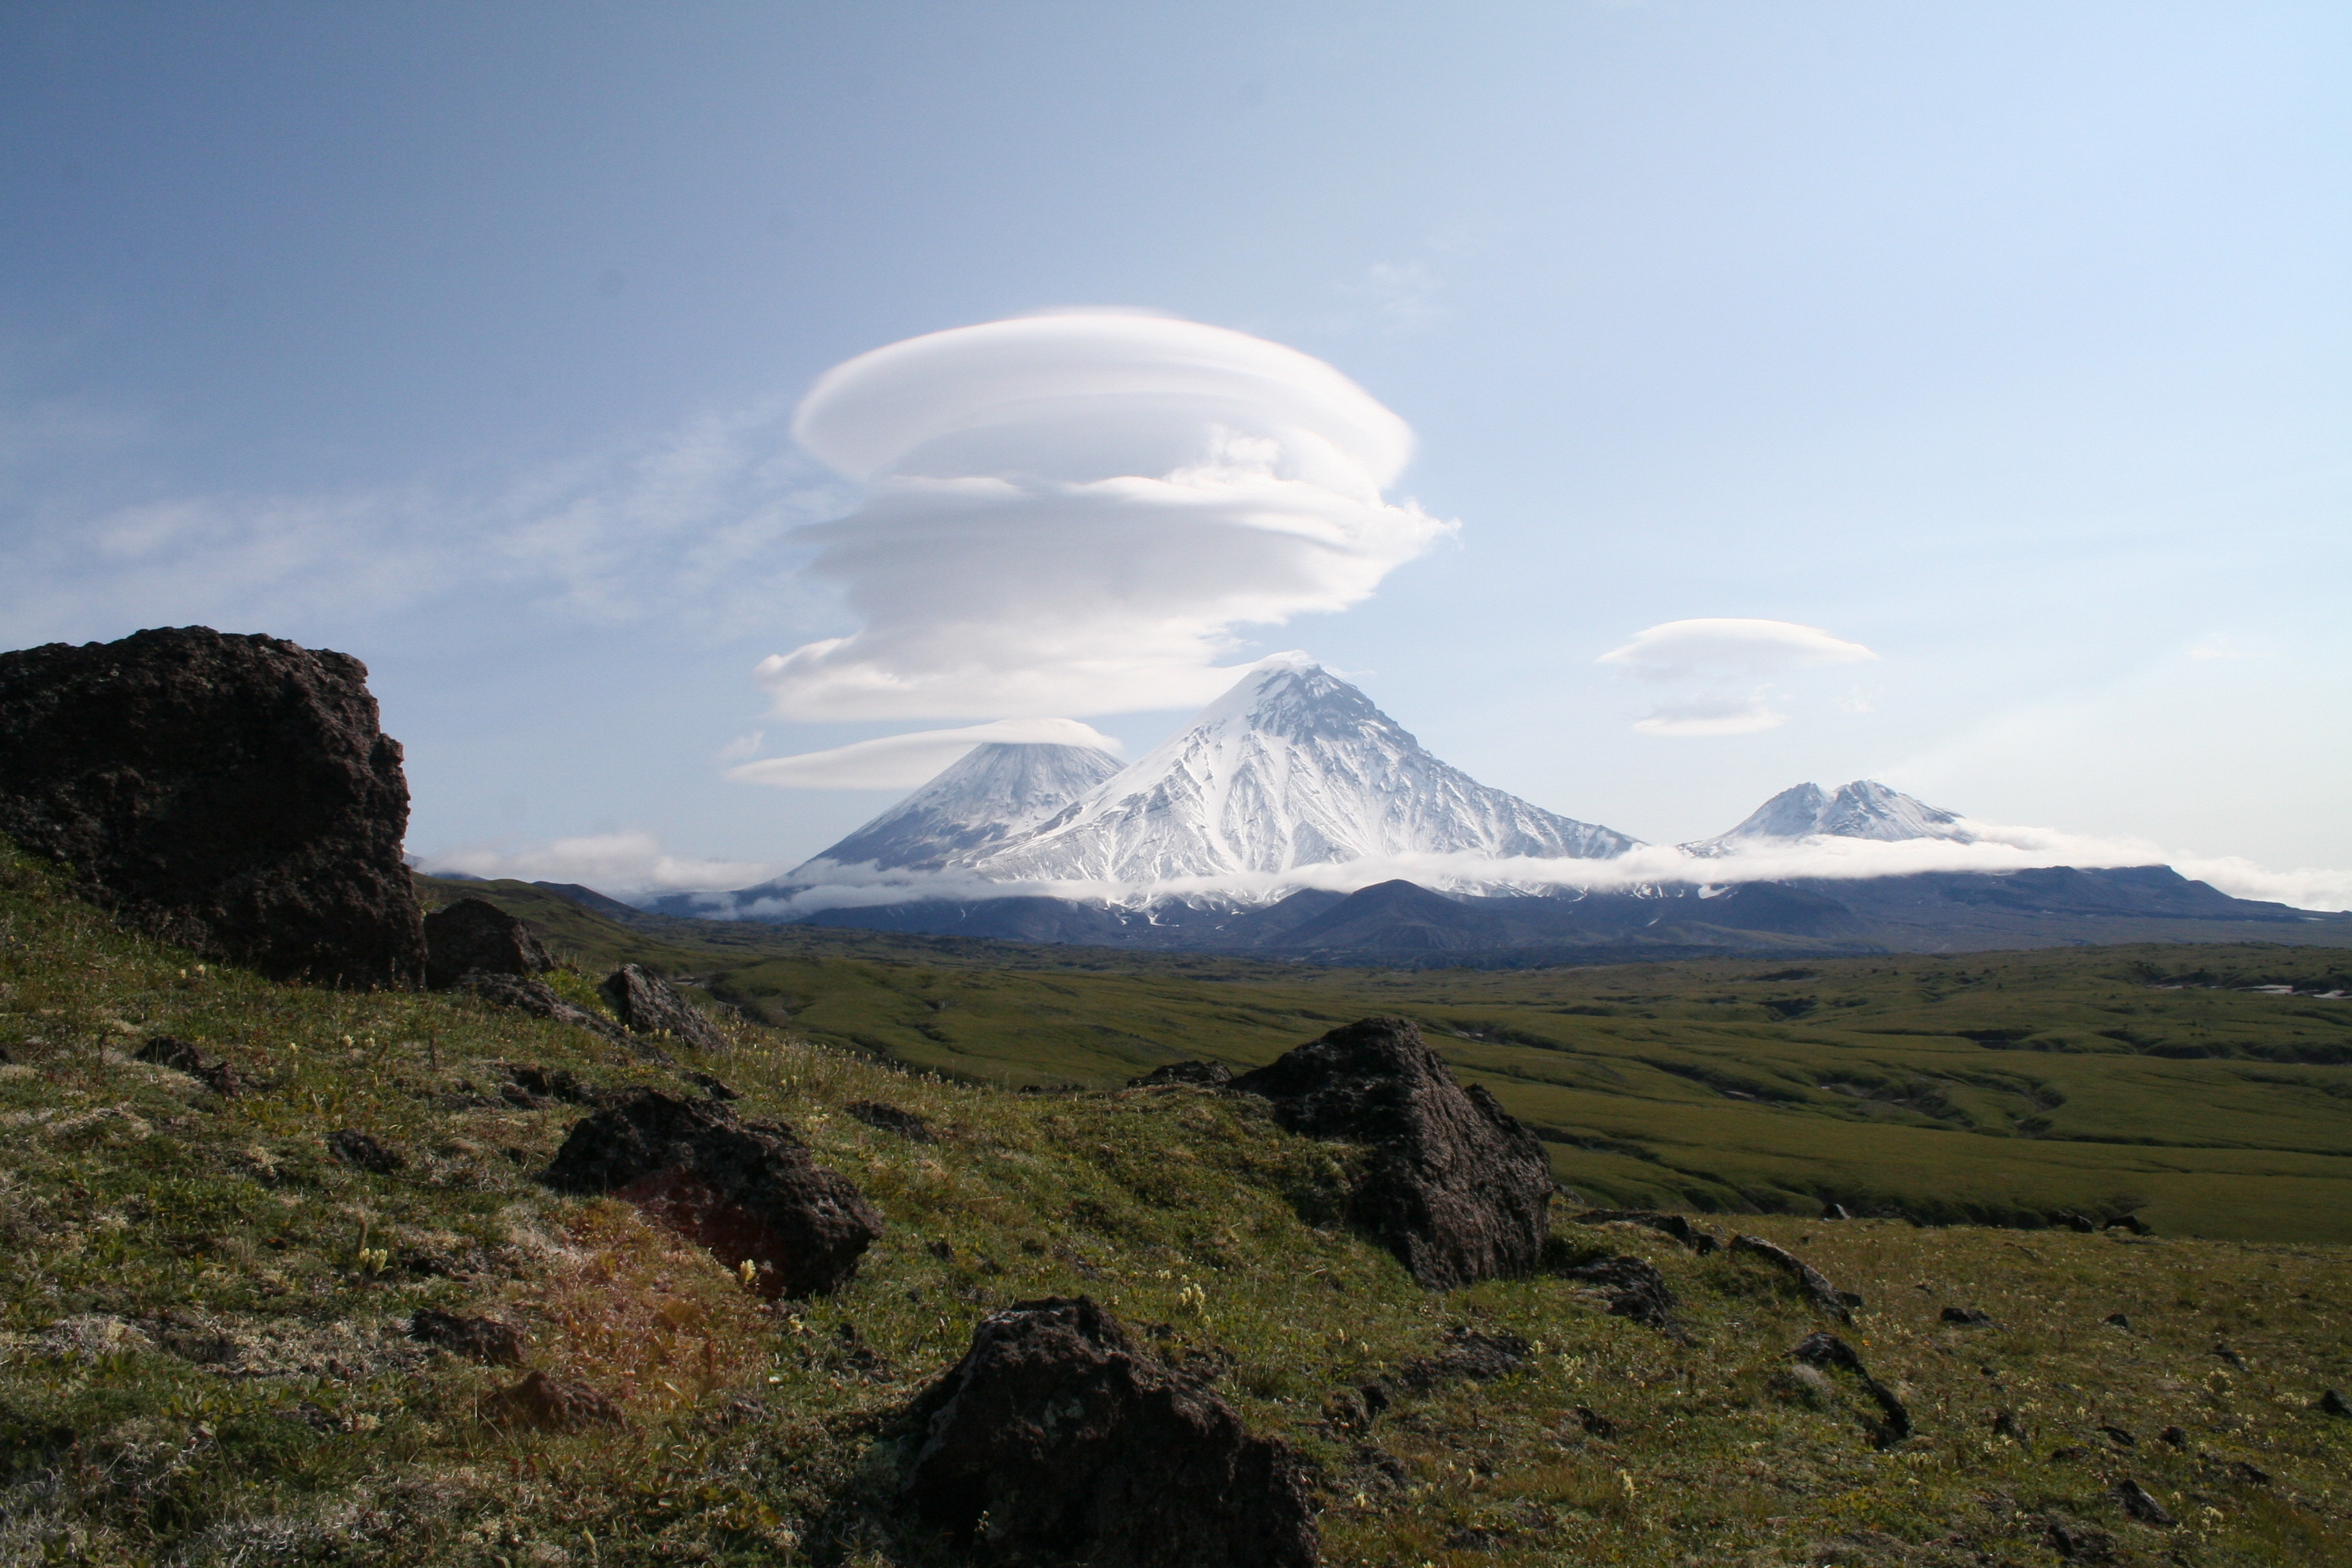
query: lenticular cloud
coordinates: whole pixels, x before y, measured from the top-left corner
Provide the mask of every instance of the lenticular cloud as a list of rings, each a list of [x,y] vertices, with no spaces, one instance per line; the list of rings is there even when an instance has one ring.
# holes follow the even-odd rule
[[[1235,331],[1160,316],[1080,312],[1024,318],[930,334],[870,352],[827,372],[799,407],[793,433],[814,455],[868,486],[865,505],[847,518],[800,531],[819,550],[810,573],[838,584],[863,629],[770,658],[759,668],[781,716],[800,719],[1013,717],[1165,709],[1206,702],[1233,681],[1213,661],[1235,645],[1234,628],[1346,607],[1454,526],[1382,497],[1412,452],[1404,422],[1330,366],[1296,351]]]

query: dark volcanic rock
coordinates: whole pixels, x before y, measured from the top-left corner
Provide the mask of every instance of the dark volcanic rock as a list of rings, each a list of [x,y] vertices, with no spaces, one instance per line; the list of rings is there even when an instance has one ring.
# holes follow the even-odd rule
[[[880,1101],[859,1101],[845,1106],[845,1114],[870,1127],[893,1133],[915,1142],[928,1144],[936,1142],[936,1138],[923,1118],[918,1114]]]
[[[1407,1387],[1423,1391],[1454,1381],[1493,1382],[1519,1369],[1535,1353],[1529,1341],[1510,1332],[1487,1333],[1459,1327],[1447,1331],[1445,1350],[1439,1356],[1412,1359],[1398,1368],[1397,1380]]]
[[[1212,1390],[1139,1352],[1108,1314],[1085,1297],[1024,1302],[983,1318],[964,1357],[907,1412],[917,1447],[901,1478],[900,1497],[920,1519],[984,1562],[1082,1562],[1108,1568],[1308,1568],[1318,1558],[1317,1530],[1306,1474],[1295,1454],[1280,1441],[1250,1436],[1233,1409]]]
[[[1991,1322],[1991,1314],[1980,1309],[1964,1308],[1955,1306],[1947,1306],[1941,1310],[1940,1321],[1947,1323],[1966,1326],[1984,1325]]]
[[[428,984],[437,989],[449,987],[468,972],[530,976],[555,968],[551,956],[522,921],[482,899],[467,897],[424,918],[423,926],[426,946]]]
[[[415,985],[425,969],[421,915],[401,852],[409,805],[399,743],[384,735],[359,660],[270,638],[191,627],[143,631],[115,643],[47,646],[0,655],[0,829],[26,849],[69,866],[83,892],[142,931],[281,979],[301,977],[349,985]]]
[[[2063,1559],[2089,1563],[2104,1563],[2113,1560],[2114,1546],[2112,1537],[2095,1527],[2078,1521],[2053,1517],[2047,1525],[2047,1539],[2053,1552]]]
[[[565,1000],[543,981],[531,977],[477,971],[463,975],[457,988],[494,1005],[517,1008],[532,1016],[581,1027],[655,1060],[667,1060],[662,1054],[644,1047],[610,1022]]]
[[[484,1415],[492,1421],[558,1430],[619,1423],[622,1415],[611,1400],[583,1386],[564,1383],[534,1370],[518,1384],[484,1400]]]
[[[566,1068],[543,1068],[531,1064],[500,1064],[509,1082],[500,1090],[501,1099],[522,1109],[539,1109],[551,1101],[577,1104],[592,1103],[597,1093]]]
[[[1230,1068],[1220,1062],[1195,1059],[1162,1065],[1144,1075],[1130,1079],[1128,1088],[1186,1085],[1207,1088],[1223,1087],[1232,1081],[1234,1075]]]
[[[1789,1353],[1792,1359],[1825,1371],[1842,1371],[1860,1380],[1864,1391],[1878,1406],[1883,1419],[1865,1421],[1874,1446],[1885,1450],[1907,1439],[1913,1429],[1908,1411],[1897,1395],[1870,1374],[1853,1348],[1831,1333],[1816,1332],[1801,1341]]]
[[[356,1169],[377,1174],[388,1174],[404,1168],[406,1163],[402,1155],[366,1132],[345,1128],[330,1134],[327,1141],[330,1151],[339,1161]]]
[[[168,1036],[156,1036],[148,1040],[136,1054],[137,1059],[177,1070],[201,1081],[218,1094],[227,1098],[241,1092],[245,1086],[231,1064],[225,1060],[208,1063],[196,1045]]]
[[[1352,1218],[1397,1255],[1421,1284],[1448,1289],[1488,1278],[1521,1278],[1534,1271],[1546,1237],[1552,1178],[1539,1139],[1510,1117],[1481,1085],[1464,1089],[1409,1019],[1377,1016],[1342,1026],[1230,1083],[1230,1089],[1271,1100],[1278,1123],[1295,1133],[1367,1143],[1373,1157],[1351,1197]]]
[[[1630,1210],[1589,1210],[1575,1215],[1575,1223],[1581,1225],[1628,1224],[1638,1225],[1675,1237],[1703,1257],[1713,1252],[1721,1245],[1714,1235],[1695,1226],[1683,1215],[1653,1211]]]
[[[410,1337],[488,1364],[516,1366],[521,1364],[523,1346],[521,1334],[510,1325],[491,1318],[465,1316],[425,1308],[414,1314],[409,1330]]]
[[[2126,1478],[2115,1482],[2114,1492],[2126,1513],[2143,1522],[2161,1528],[2171,1528],[2178,1522],[2156,1497],[2136,1479]]]
[[[574,1125],[542,1179],[558,1191],[583,1194],[613,1193],[706,1247],[731,1268],[751,1263],[755,1288],[767,1297],[827,1292],[854,1274],[862,1253],[882,1230],[882,1219],[847,1179],[814,1165],[804,1144],[780,1124],[740,1121],[726,1103],[715,1100],[686,1101],[642,1088],[614,1096],[604,1110]]]
[[[1852,1302],[1822,1274],[1790,1251],[1762,1238],[1743,1235],[1735,1237],[1729,1247],[1733,1255],[1748,1254],[1764,1258],[1794,1278],[1815,1307],[1843,1322],[1852,1322],[1852,1305],[1859,1304],[1858,1300]]]
[[[2324,1413],[2336,1417],[2352,1417],[2352,1403],[2341,1391],[2331,1388],[2325,1391],[2316,1404],[2316,1407]]]
[[[1681,1342],[1687,1337],[1675,1316],[1676,1302],[1658,1268],[1642,1258],[1621,1255],[1563,1269],[1560,1277],[1599,1289],[1607,1296],[1610,1314],[1630,1318]]]
[[[600,986],[623,1025],[634,1034],[666,1037],[686,1046],[708,1051],[727,1050],[729,1043],[707,1016],[663,980],[633,963],[618,970]]]

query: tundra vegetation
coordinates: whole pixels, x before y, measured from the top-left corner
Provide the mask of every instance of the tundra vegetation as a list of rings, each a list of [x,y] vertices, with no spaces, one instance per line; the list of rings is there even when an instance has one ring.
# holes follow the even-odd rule
[[[1086,969],[1091,957],[608,919],[491,886],[574,963],[543,978],[581,1010],[611,1016],[594,980],[622,960],[694,978],[722,1003],[722,1048],[644,1047],[453,993],[333,991],[198,963],[70,899],[54,872],[0,850],[0,1562],[119,1563],[957,1563],[899,1504],[907,1407],[956,1362],[988,1311],[1046,1295],[1093,1297],[1161,1363],[1212,1383],[1255,1432],[1294,1445],[1312,1475],[1328,1563],[2322,1563],[2352,1561],[2352,1405],[2347,1322],[2346,1003],[2242,986],[2321,988],[2339,953],[2169,950],[1507,974],[1320,973],[1182,960]],[[1433,1292],[1342,1219],[1362,1151],[1282,1131],[1265,1101],[1198,1086],[1117,1087],[1180,1056],[1250,1066],[1370,1011],[1413,1016],[1454,1067],[1543,1132],[1558,1173],[1592,1205],[1673,1207],[1686,1224],[1579,1223],[1587,1203],[1559,1198],[1537,1274]],[[855,1277],[826,1296],[775,1298],[617,1197],[558,1194],[539,1178],[599,1094],[633,1086],[700,1096],[718,1079],[739,1116],[783,1123],[884,1216]],[[2155,1232],[1916,1225],[1934,1198],[2030,1217],[2127,1209]],[[1625,1309],[1628,1279],[1671,1294],[1668,1326]],[[1735,1234],[1770,1243],[1847,1294],[1827,1303],[1795,1272]],[[1816,1219],[1826,1196],[1866,1217]]]

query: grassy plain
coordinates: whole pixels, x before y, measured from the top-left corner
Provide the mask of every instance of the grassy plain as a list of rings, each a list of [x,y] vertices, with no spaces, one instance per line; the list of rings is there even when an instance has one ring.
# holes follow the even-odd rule
[[[2352,1241],[2352,1001],[2251,989],[2352,990],[2352,951],[2302,947],[2161,945],[1799,962],[1716,960],[1546,971],[1369,971],[693,921],[614,922],[526,883],[426,884],[434,898],[484,891],[596,964],[635,956],[701,979],[713,994],[812,1037],[959,1079],[1002,1084],[1117,1086],[1160,1063],[1197,1057],[1255,1067],[1339,1022],[1380,1011],[1414,1017],[1464,1077],[1481,1081],[1546,1138],[1559,1178],[1600,1204],[1811,1213],[1827,1201],[1933,1220],[2039,1225],[2051,1212],[2136,1213],[2163,1232],[2254,1239]]]
[[[1031,1094],[916,1070],[793,1034],[740,1024],[733,1049],[684,1064],[730,1079],[749,1114],[785,1120],[883,1209],[889,1226],[856,1281],[830,1300],[766,1306],[710,1259],[614,1202],[559,1198],[534,1180],[580,1110],[502,1100],[505,1063],[567,1068],[595,1085],[683,1080],[587,1034],[444,995],[333,994],[213,969],[119,931],[20,859],[0,862],[0,1562],[111,1564],[835,1563],[917,1568],[957,1560],[897,1520],[895,1412],[958,1356],[980,1314],[1012,1300],[1084,1290],[1108,1303],[1163,1356],[1208,1368],[1252,1426],[1295,1441],[1318,1470],[1327,1561],[1350,1564],[2043,1564],[2060,1534],[2118,1563],[2225,1567],[2352,1561],[2352,1423],[2315,1408],[2321,1389],[2352,1384],[2346,1247],[1752,1217],[1725,1224],[1791,1246],[1865,1302],[1851,1327],[1825,1322],[1768,1268],[1720,1253],[1704,1258],[1645,1229],[1559,1224],[1559,1262],[1605,1251],[1651,1258],[1678,1296],[1687,1344],[1618,1318],[1559,1274],[1434,1295],[1329,1219],[1351,1152],[1281,1134],[1254,1101],[1185,1089]],[[518,1373],[454,1360],[404,1337],[408,1315],[423,1306],[495,1314],[527,1330],[529,1363],[613,1397],[621,1424],[568,1436],[499,1425],[484,1400]],[[1834,1327],[1911,1408],[1916,1436],[1880,1450],[1853,1381],[1800,1373],[1789,1347]],[[1412,1387],[1398,1373],[1458,1327],[1522,1335],[1531,1353],[1501,1381]],[[227,1100],[131,1052],[156,1031],[195,1040],[257,1087]],[[1498,1005],[1468,977],[1429,1005],[1466,1054]],[[915,1144],[848,1118],[845,1104],[878,1097],[929,1118],[940,1142]],[[335,1162],[325,1135],[363,1130],[406,1159],[374,1175]],[[899,974],[900,996],[963,998],[982,973]],[[1311,1017],[1230,1005],[1260,1042]],[[2115,1488],[2140,1483],[2174,1522],[2131,1518]],[[1369,1420],[1349,1391],[1377,1379],[1396,1403]],[[1990,1312],[1980,1326],[1943,1322],[1947,1305]],[[1332,979],[1293,977],[1302,1009]]]

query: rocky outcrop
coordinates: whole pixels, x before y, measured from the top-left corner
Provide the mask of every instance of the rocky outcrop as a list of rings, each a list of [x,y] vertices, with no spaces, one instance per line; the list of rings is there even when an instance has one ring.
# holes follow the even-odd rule
[[[658,1051],[646,1050],[617,1026],[567,1001],[544,982],[533,977],[475,971],[462,976],[457,988],[494,1005],[515,1008],[546,1020],[574,1026],[655,1059],[667,1060]]]
[[[815,1166],[804,1144],[780,1124],[740,1121],[725,1101],[688,1101],[643,1089],[614,1095],[604,1110],[574,1125],[542,1179],[558,1192],[614,1194],[705,1247],[730,1268],[752,1265],[749,1282],[765,1297],[801,1296],[829,1291],[855,1274],[860,1257],[883,1228],[882,1219],[847,1179]]]
[[[1870,1374],[1855,1351],[1844,1342],[1828,1332],[1816,1332],[1801,1341],[1789,1353],[1791,1359],[1825,1373],[1833,1371],[1847,1373],[1859,1382],[1863,1391],[1879,1409],[1877,1418],[1864,1417],[1864,1425],[1875,1447],[1886,1450],[1909,1438],[1913,1428],[1908,1410],[1894,1391]]]
[[[83,894],[148,933],[273,976],[359,985],[415,985],[425,971],[421,914],[400,852],[409,805],[399,743],[383,734],[360,660],[271,638],[194,627],[142,631],[115,643],[47,646],[0,655],[0,829],[26,849],[68,867]]]
[[[523,1359],[523,1339],[519,1331],[508,1323],[486,1317],[460,1315],[433,1309],[422,1309],[413,1314],[408,1333],[415,1340],[486,1364],[520,1366]]]
[[[1464,1089],[1409,1019],[1377,1016],[1342,1026],[1232,1082],[1229,1089],[1272,1100],[1278,1123],[1295,1133],[1369,1144],[1372,1156],[1350,1199],[1353,1220],[1389,1247],[1424,1287],[1446,1289],[1490,1278],[1523,1278],[1535,1270],[1546,1236],[1552,1179],[1540,1140],[1509,1116],[1481,1085]]]
[[[626,964],[609,976],[601,988],[624,1026],[635,1035],[667,1038],[688,1047],[709,1051],[726,1050],[730,1044],[707,1016],[659,977],[635,964]]]
[[[1842,1322],[1852,1322],[1852,1309],[1861,1304],[1861,1299],[1840,1290],[1817,1270],[1788,1250],[1760,1237],[1742,1235],[1734,1237],[1729,1249],[1735,1255],[1758,1257],[1790,1275],[1813,1306]]]
[[[1220,1062],[1195,1059],[1165,1064],[1129,1081],[1129,1088],[1144,1088],[1181,1085],[1214,1089],[1228,1085],[1234,1076],[1229,1067]]]
[[[1561,1277],[1599,1290],[1606,1300],[1609,1314],[1632,1319],[1682,1342],[1688,1339],[1676,1316],[1676,1301],[1659,1269],[1645,1260],[1627,1255],[1602,1258],[1562,1269]]]
[[[533,976],[555,968],[554,961],[525,922],[485,900],[468,897],[424,917],[427,984],[436,989],[446,988],[469,973]]]
[[[888,1131],[916,1143],[931,1144],[938,1140],[924,1118],[917,1113],[882,1101],[856,1101],[845,1106],[845,1113],[864,1124],[878,1131]]]
[[[1024,1302],[983,1318],[964,1357],[908,1410],[913,1452],[902,1473],[899,1495],[911,1512],[982,1563],[1083,1563],[1114,1568],[1308,1568],[1318,1558],[1317,1531],[1306,1473],[1287,1445],[1248,1433],[1235,1412],[1210,1388],[1139,1352],[1113,1319],[1088,1298]]]
[[[244,1090],[244,1082],[228,1060],[207,1061],[198,1046],[168,1035],[151,1037],[136,1054],[137,1060],[171,1068],[191,1077],[225,1098],[236,1096]]]

